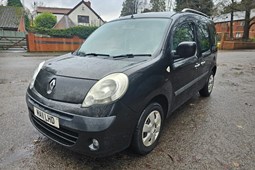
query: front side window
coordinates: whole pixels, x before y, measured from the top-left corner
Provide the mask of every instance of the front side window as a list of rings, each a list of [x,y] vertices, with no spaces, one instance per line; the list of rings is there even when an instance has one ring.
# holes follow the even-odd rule
[[[198,26],[198,30],[197,34],[199,43],[200,44],[200,48],[202,53],[208,51],[210,48],[210,41],[208,29],[207,25],[202,23],[199,23]]]
[[[173,36],[173,50],[175,51],[177,47],[181,42],[188,41],[195,41],[193,25],[190,23],[186,23],[184,24],[183,24],[179,26],[177,26]]]

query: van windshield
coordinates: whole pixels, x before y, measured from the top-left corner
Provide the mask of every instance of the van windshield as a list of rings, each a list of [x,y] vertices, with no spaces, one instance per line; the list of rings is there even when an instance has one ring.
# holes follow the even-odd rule
[[[159,49],[161,42],[164,37],[170,21],[169,19],[144,18],[142,19],[137,19],[123,20],[111,22],[104,25],[99,28],[86,40],[77,53],[78,54],[94,54],[93,56],[100,56],[100,55],[107,56],[131,55],[135,56],[150,56]],[[99,54],[99,55],[95,55],[95,54]]]

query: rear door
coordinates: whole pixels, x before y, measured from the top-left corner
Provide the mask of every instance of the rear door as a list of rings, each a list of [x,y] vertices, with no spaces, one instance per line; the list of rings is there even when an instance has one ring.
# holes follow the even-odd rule
[[[198,73],[198,77],[199,81],[198,82],[198,86],[199,90],[203,87],[207,80],[210,72],[212,60],[213,60],[212,57],[213,53],[212,52],[212,45],[209,28],[207,22],[203,17],[199,17],[199,18],[196,22],[197,43],[198,47],[198,54],[199,62],[197,62],[201,65],[197,68]]]

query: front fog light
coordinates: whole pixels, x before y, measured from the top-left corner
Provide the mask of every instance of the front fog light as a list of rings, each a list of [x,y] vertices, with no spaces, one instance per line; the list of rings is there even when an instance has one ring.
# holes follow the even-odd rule
[[[97,151],[99,148],[99,143],[97,139],[92,139],[92,143],[93,144],[89,145],[90,150],[93,151]]]

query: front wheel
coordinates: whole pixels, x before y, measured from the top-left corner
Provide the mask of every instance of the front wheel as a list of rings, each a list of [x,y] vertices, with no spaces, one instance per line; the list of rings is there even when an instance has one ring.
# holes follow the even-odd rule
[[[212,92],[214,85],[214,75],[212,71],[211,73],[208,80],[205,85],[199,92],[201,96],[205,97],[209,97]]]
[[[135,152],[142,155],[145,155],[152,151],[156,146],[161,132],[163,120],[163,110],[161,105],[157,103],[152,103],[146,107],[143,112],[139,120],[133,137],[132,146]]]

